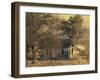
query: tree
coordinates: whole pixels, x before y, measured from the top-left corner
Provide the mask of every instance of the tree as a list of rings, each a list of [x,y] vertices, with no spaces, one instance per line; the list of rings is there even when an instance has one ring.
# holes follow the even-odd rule
[[[72,17],[68,17],[70,18],[66,21],[62,21],[64,33],[62,34],[67,35],[68,35],[69,39],[70,37],[71,43],[71,48],[72,50],[71,53],[72,51],[71,55],[73,55],[73,48],[75,45],[76,44],[79,42],[80,42],[81,37],[83,36],[82,27],[83,19],[81,15],[76,15]]]
[[[79,37],[83,35],[81,33],[83,32],[81,31],[82,27],[83,20],[82,16],[78,15],[76,15],[74,16],[69,18],[68,21],[63,21],[62,24],[63,22],[63,26],[64,34],[68,35],[72,42],[72,45],[74,45],[77,41],[78,40],[81,38]]]
[[[37,50],[33,48],[37,47],[37,49],[45,47],[46,48],[55,48],[61,45],[60,44],[59,40],[57,40],[58,34],[58,31],[61,31],[57,29],[60,27],[61,23],[61,20],[58,19],[57,14],[55,17],[53,14],[45,13],[27,13],[26,16],[26,43],[27,49],[26,47],[27,53],[29,52],[29,48],[31,47],[33,51],[31,51],[33,55]]]

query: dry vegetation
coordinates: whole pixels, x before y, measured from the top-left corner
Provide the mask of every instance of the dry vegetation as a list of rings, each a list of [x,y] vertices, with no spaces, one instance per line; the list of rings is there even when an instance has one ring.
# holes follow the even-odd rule
[[[25,67],[29,67],[42,66],[55,66],[68,65],[76,65],[89,64],[89,61],[87,57],[86,56],[84,57],[79,59],[75,59],[65,60],[51,60],[41,61],[37,61],[34,63],[33,64],[31,60],[29,60],[27,62],[27,66]]]

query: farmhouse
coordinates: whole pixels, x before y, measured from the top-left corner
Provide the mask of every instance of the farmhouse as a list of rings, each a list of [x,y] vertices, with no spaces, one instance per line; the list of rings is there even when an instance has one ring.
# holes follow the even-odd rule
[[[71,40],[66,36],[58,36],[60,37],[56,40],[59,42],[60,42],[60,47],[59,45],[55,47],[48,47],[50,48],[43,46],[45,45],[41,46],[40,51],[41,49],[41,54],[40,59],[43,60],[65,60],[70,58],[71,56],[72,51],[71,44]]]

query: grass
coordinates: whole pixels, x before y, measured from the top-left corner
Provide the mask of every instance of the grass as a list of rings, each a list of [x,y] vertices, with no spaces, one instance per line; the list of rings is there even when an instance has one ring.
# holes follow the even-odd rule
[[[89,64],[89,61],[87,57],[85,56],[86,57],[76,58],[75,58],[67,60],[41,60],[43,61],[37,60],[36,62],[32,63],[32,60],[27,60],[26,67],[33,67],[40,66],[38,67],[43,66],[55,66],[68,65],[76,65]]]

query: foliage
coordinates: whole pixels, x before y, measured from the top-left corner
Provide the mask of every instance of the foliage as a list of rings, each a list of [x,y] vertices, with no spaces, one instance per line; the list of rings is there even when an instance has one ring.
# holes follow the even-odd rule
[[[59,19],[51,14],[45,13],[41,14],[43,13],[27,13],[26,16],[26,46],[28,47],[27,50],[27,52],[29,47],[35,48],[34,47],[36,46],[44,48],[43,47],[43,46],[47,48],[49,48],[53,47],[51,48],[55,47],[60,46],[59,41],[57,41],[56,37],[57,39],[57,33],[55,33],[61,29],[58,30],[58,29],[60,26],[59,22],[60,23],[61,23]]]
[[[42,48],[54,48],[61,47],[62,45],[62,40],[58,39],[59,37],[60,36],[67,35],[71,41],[71,44],[74,45],[77,43],[81,43],[83,42],[84,34],[85,33],[86,33],[82,28],[83,19],[81,15],[74,15],[69,17],[68,20],[62,19],[59,18],[60,14],[56,14],[44,13],[26,13],[26,45],[27,49],[26,49],[29,53],[28,49],[31,48],[29,47],[34,48],[32,49],[34,54],[35,50],[33,49],[37,46],[37,49]]]
[[[67,34],[72,41],[72,44],[75,44],[80,38],[80,36],[81,38],[83,33],[82,32],[82,27],[83,19],[81,15],[76,15],[74,16],[69,18],[68,21],[64,21],[62,22],[63,26],[64,34]]]

